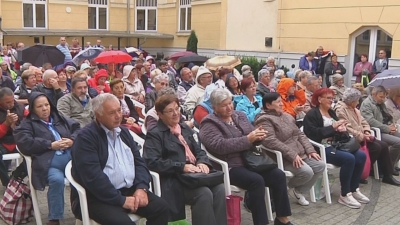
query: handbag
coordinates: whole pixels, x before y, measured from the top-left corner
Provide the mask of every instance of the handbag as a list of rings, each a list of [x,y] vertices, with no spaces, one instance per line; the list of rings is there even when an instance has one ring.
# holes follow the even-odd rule
[[[230,196],[226,196],[226,203],[227,215],[227,219],[228,225],[240,225],[241,223],[241,210],[240,203],[243,199],[242,197],[233,195],[228,195]]]
[[[23,223],[28,223],[30,218],[32,217],[33,207],[32,200],[30,194],[30,190],[28,186],[21,180],[11,179],[9,183],[2,199],[0,202],[0,216],[7,224],[12,225]]]
[[[334,154],[336,153],[336,150],[346,151],[352,153],[353,153],[359,150],[360,149],[360,145],[358,141],[353,137],[350,136],[348,132],[344,132],[334,136],[333,139],[332,144],[331,144],[334,149],[331,153]]]
[[[205,186],[208,187],[212,187],[217,185],[223,183],[224,178],[224,174],[222,171],[214,170],[210,170],[210,173],[207,174],[203,173],[188,173],[178,174],[178,180],[185,186],[189,188],[196,188]]]
[[[276,162],[263,151],[262,150],[258,148],[254,148],[254,149],[242,152],[242,157],[248,169],[255,172],[269,171],[273,169],[277,168],[277,166]]]
[[[365,161],[363,173],[362,172],[361,179],[363,180],[367,179],[370,173],[371,165],[370,157],[369,152],[367,145],[367,141],[365,140],[364,139],[364,144],[365,145],[361,146],[360,150],[364,152],[366,156],[366,161]]]

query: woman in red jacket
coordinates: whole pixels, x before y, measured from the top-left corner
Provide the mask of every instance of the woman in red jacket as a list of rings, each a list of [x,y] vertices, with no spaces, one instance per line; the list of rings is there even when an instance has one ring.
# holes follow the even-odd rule
[[[109,93],[110,91],[110,87],[108,83],[106,83],[107,77],[108,79],[108,74],[106,70],[104,69],[100,69],[102,70],[97,71],[94,78],[89,79],[88,82],[89,86],[96,89],[97,90],[99,94],[104,93]]]

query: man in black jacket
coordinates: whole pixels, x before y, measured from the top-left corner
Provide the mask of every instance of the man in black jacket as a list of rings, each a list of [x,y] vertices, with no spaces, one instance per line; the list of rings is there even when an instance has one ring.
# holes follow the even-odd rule
[[[41,92],[45,94],[50,100],[53,105],[57,106],[58,99],[60,99],[64,95],[58,83],[58,76],[56,72],[53,70],[49,69],[43,72],[43,83],[41,84],[36,85],[32,90],[32,92]]]
[[[120,126],[122,115],[119,100],[113,95],[107,93],[100,95],[93,99],[92,103],[93,111],[95,112],[96,120],[82,129],[78,136],[75,140],[72,149],[72,177],[86,189],[88,204],[89,217],[98,223],[103,224],[134,225],[135,223],[130,220],[128,213],[134,213],[140,216],[147,218],[147,225],[167,225],[169,212],[168,204],[161,198],[148,191],[151,176],[128,129]],[[72,211],[79,219],[79,201],[76,191],[71,191],[71,198]]]

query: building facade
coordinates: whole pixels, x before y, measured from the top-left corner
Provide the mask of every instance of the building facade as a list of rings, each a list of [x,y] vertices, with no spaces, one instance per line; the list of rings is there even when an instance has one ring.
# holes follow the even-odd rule
[[[396,0],[377,1],[355,0],[320,1],[310,0],[297,1],[289,0],[253,0],[249,1],[239,0],[0,0],[1,29],[3,33],[3,43],[21,41],[28,45],[36,43],[57,44],[60,36],[66,36],[68,41],[75,36],[84,46],[86,42],[94,43],[100,38],[104,47],[111,44],[115,47],[139,46],[153,54],[160,51],[167,55],[185,49],[187,40],[191,30],[195,30],[198,38],[199,54],[210,56],[221,54],[248,55],[262,58],[273,56],[278,59],[278,64],[288,66],[294,63],[297,67],[299,57],[322,46],[327,50],[333,50],[339,57],[339,61],[345,63],[350,75],[354,64],[358,61],[361,54],[367,54],[372,63],[380,49],[385,49],[391,59],[390,67],[400,67],[400,14],[395,13],[400,9],[400,1]]]

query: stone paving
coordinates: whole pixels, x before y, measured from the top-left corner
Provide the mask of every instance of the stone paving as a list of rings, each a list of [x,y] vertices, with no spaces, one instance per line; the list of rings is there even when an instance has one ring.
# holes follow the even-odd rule
[[[351,224],[363,225],[365,224],[372,225],[395,224],[400,224],[400,187],[390,186],[372,178],[368,178],[368,184],[359,186],[363,193],[370,197],[371,201],[368,205],[363,205],[361,209],[351,209],[341,205],[337,202],[339,195],[339,180],[336,174],[336,178],[332,186],[332,204],[330,205],[325,202],[325,199],[312,203],[308,206],[299,206],[289,192],[292,210],[291,222],[298,225],[313,224],[321,224],[325,225],[336,224],[344,225]],[[75,220],[70,208],[69,200],[70,188],[66,186],[65,197],[66,201],[65,208],[65,219],[60,223],[64,225],[71,225],[75,224]],[[46,192],[38,192],[40,210],[42,217],[43,224],[46,224],[47,212],[48,212],[46,196]],[[242,225],[253,225],[252,221],[251,214],[245,210],[242,205]],[[187,206],[187,217],[190,222],[190,208]],[[2,194],[6,188],[1,186],[0,191]],[[37,222],[31,221],[28,225],[33,225]],[[6,224],[0,220],[0,225]],[[243,196],[243,192],[238,194]]]

